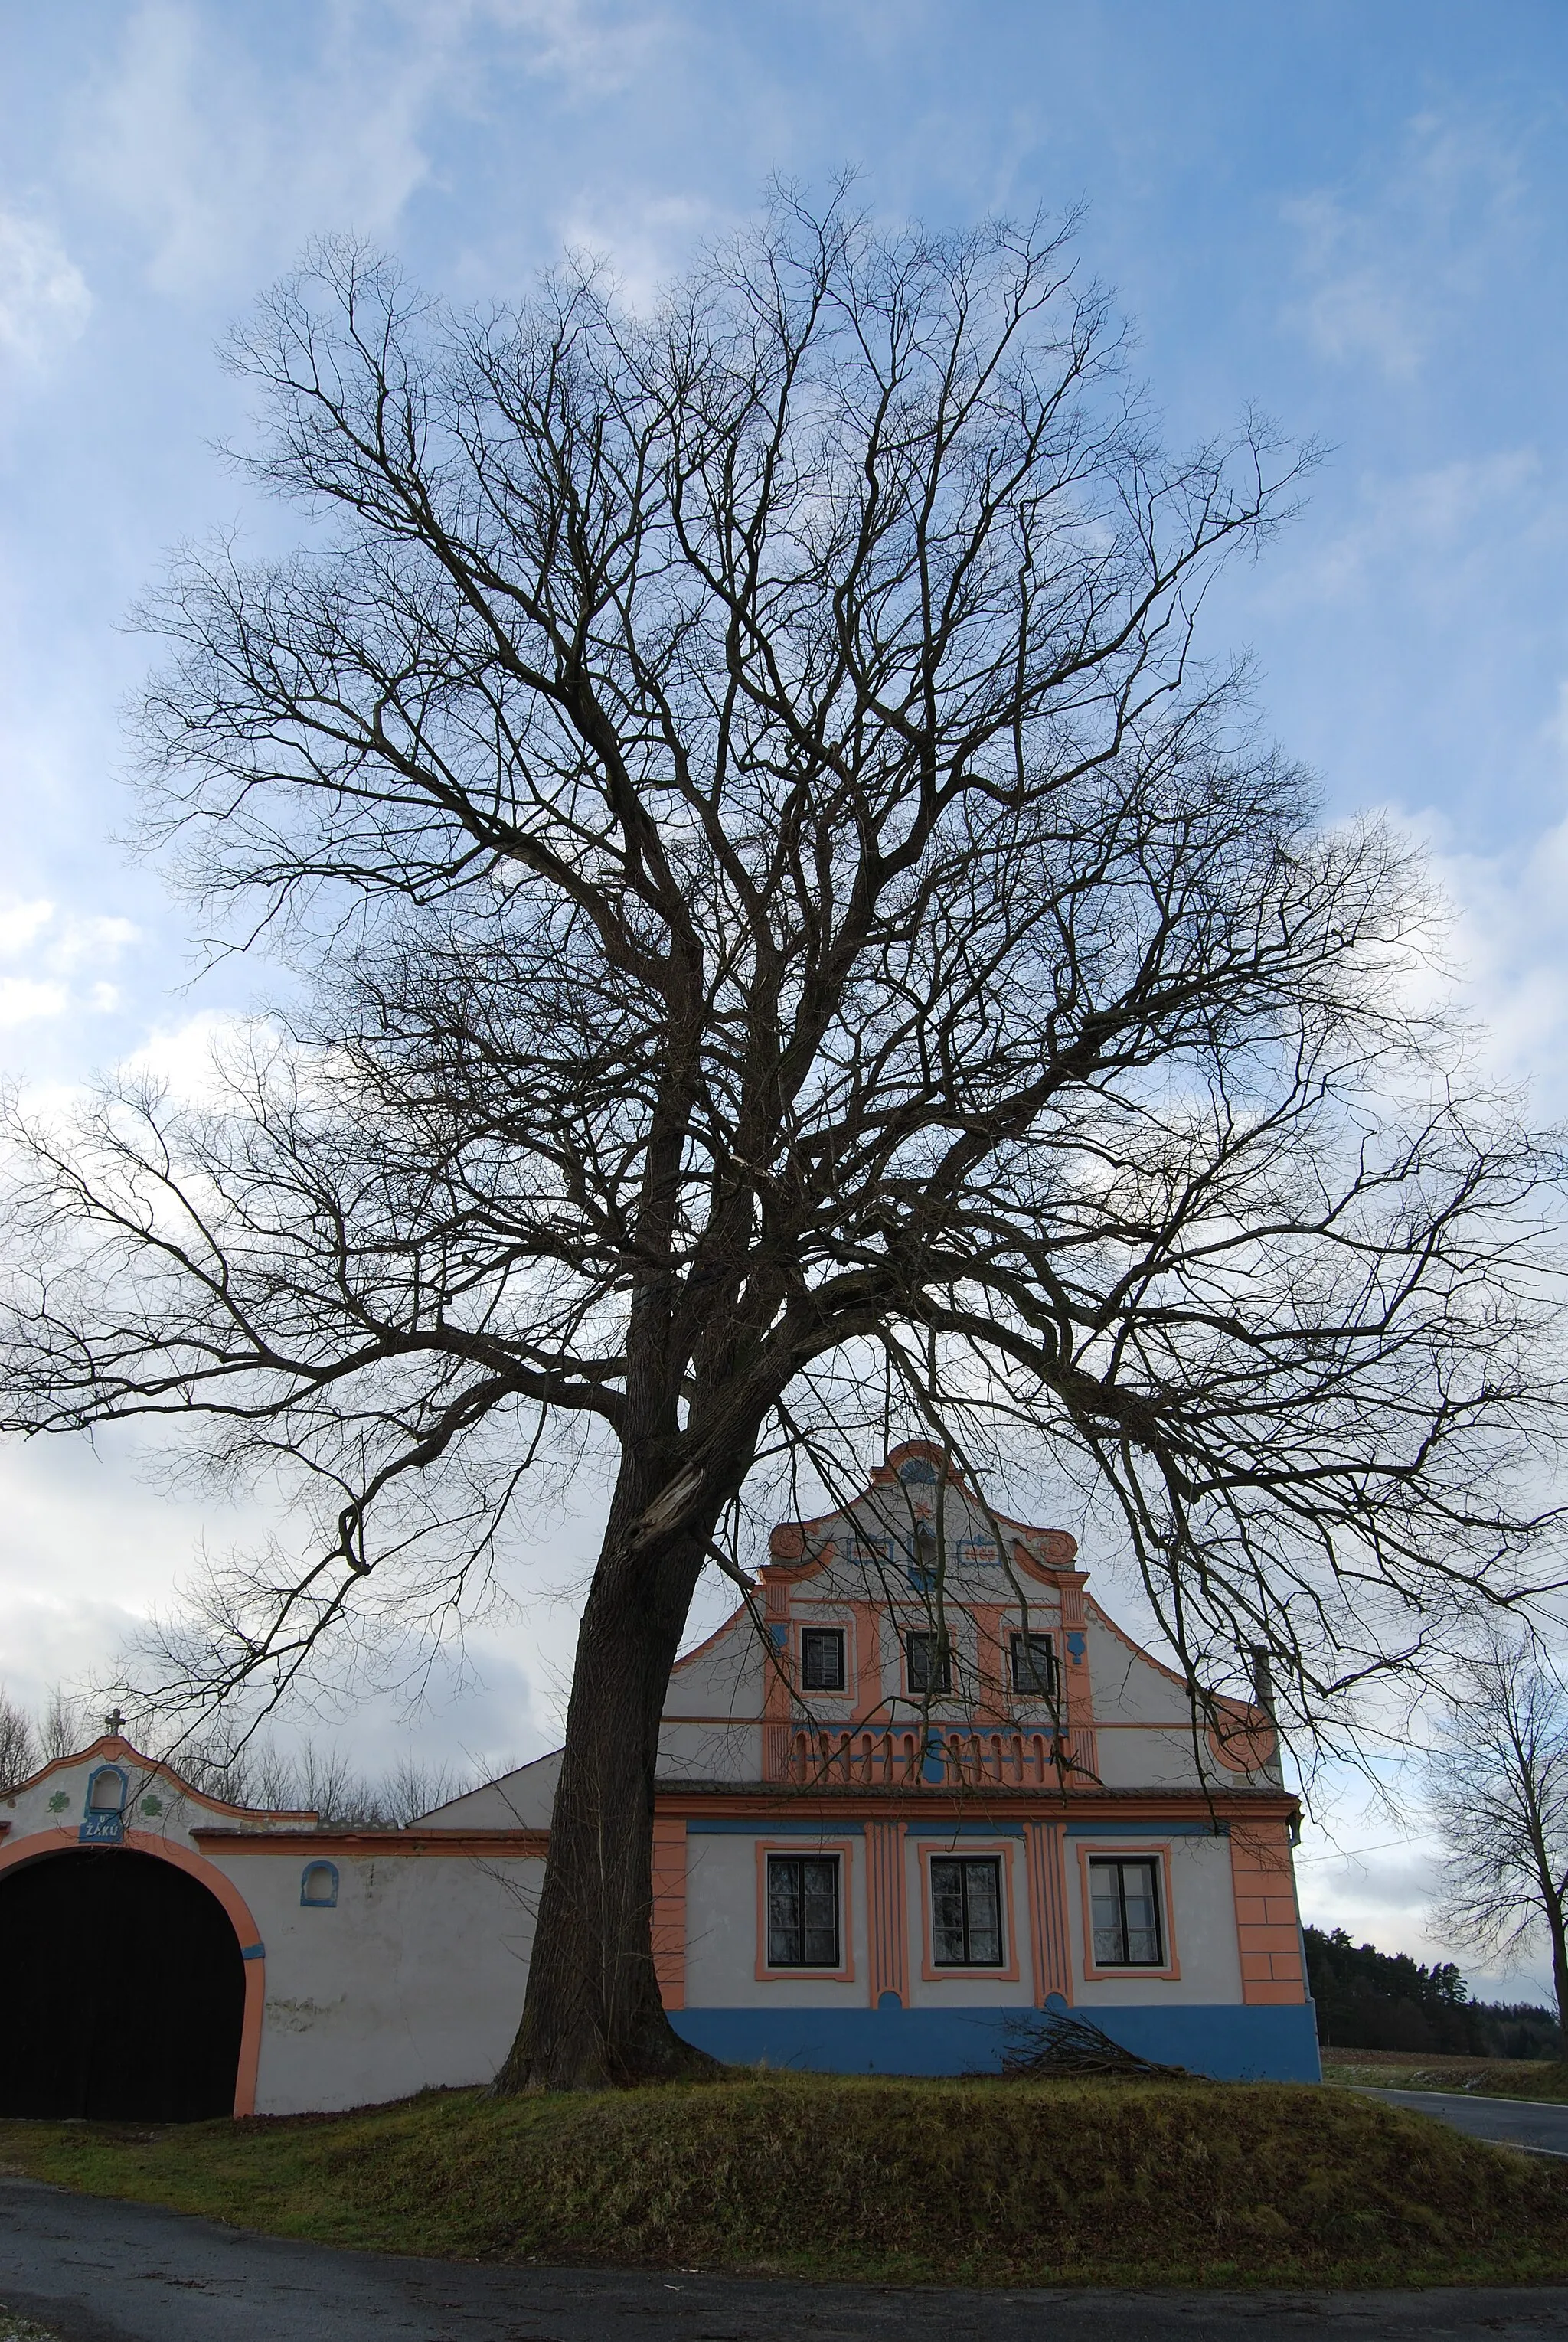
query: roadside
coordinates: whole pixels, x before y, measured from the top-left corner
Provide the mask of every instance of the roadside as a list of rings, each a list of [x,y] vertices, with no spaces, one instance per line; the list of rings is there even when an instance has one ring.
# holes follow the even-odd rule
[[[1387,2104],[1443,2121],[1471,2137],[1491,2144],[1527,2149],[1533,2153],[1568,2159],[1568,2105],[1516,2098],[1483,2097],[1479,2094],[1375,2088],[1353,2086]]]
[[[14,2180],[0,2183],[0,2296],[47,2325],[51,2342],[362,2342],[373,2333],[378,2342],[1255,2342],[1259,2334],[1286,2333],[1296,2342],[1568,2342],[1568,2287],[1483,2287],[1411,2292],[1092,2290],[1013,2291],[826,2285],[662,2271],[501,2267],[345,2251],[262,2236],[142,2205],[111,2202]]]
[[[1324,2047],[1322,2054],[1324,2081],[1403,2091],[1433,2091],[1484,2095],[1490,2097],[1568,2102],[1568,2064],[1560,2061],[1487,2059],[1472,2057],[1422,2056],[1409,2052],[1351,2050]]]
[[[1568,2280],[1568,2162],[1499,2152],[1433,2114],[1436,2098],[1406,2109],[1356,2089],[1182,2080],[924,2081],[740,2071],[704,2085],[500,2099],[467,2090],[344,2115],[155,2127],[36,2122],[0,2124],[0,2168],[102,2198],[133,2199],[300,2241],[464,2263],[551,2265],[716,2274],[812,2286],[1333,2287],[1552,2283]],[[7,2283],[0,2267],[0,2300],[30,2307]]]

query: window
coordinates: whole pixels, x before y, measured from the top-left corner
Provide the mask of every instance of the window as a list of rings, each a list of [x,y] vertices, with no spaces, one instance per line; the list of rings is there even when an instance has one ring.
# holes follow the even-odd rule
[[[1003,1959],[999,1860],[989,1858],[931,1859],[933,1964],[943,1967],[1001,1966]]]
[[[913,1693],[947,1693],[951,1687],[951,1650],[945,1633],[931,1630],[910,1630],[905,1636],[906,1666],[908,1688]]]
[[[843,1629],[805,1628],[801,1633],[801,1670],[803,1689],[842,1692],[845,1684],[844,1635]]]
[[[768,1966],[836,1968],[839,1965],[839,1863],[837,1856],[804,1857],[769,1855],[767,1861]]]
[[[126,1795],[126,1777],[115,1767],[105,1767],[96,1772],[91,1778],[86,1804],[87,1812],[95,1814],[121,1814],[124,1810]]]
[[[1094,1860],[1089,1864],[1094,1960],[1098,1966],[1162,1966],[1163,1953],[1155,1861],[1151,1857],[1124,1860]]]
[[[300,1902],[304,1907],[335,1907],[337,1902],[338,1886],[338,1873],[335,1866],[326,1861],[317,1861],[306,1865],[302,1874]]]
[[[1014,1692],[1030,1698],[1049,1699],[1057,1688],[1053,1640],[1049,1634],[1031,1631],[1026,1633],[1014,1632],[1011,1637],[1012,1684]]]

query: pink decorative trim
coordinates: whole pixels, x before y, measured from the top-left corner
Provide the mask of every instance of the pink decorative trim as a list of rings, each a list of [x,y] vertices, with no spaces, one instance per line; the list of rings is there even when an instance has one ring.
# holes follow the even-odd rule
[[[194,1787],[170,1766],[144,1755],[120,1736],[105,1735],[81,1751],[55,1758],[7,1793],[7,1802],[14,1805],[15,1798],[47,1779],[54,1772],[103,1759],[142,1769],[147,1783],[161,1778],[175,1785],[182,1796],[215,1813],[245,1816],[255,1821],[310,1823],[317,1819],[314,1809],[257,1809],[229,1804]],[[142,1794],[140,1787],[133,1795]]]
[[[221,1869],[174,1841],[149,1831],[127,1829],[121,1843],[134,1850],[150,1854],[193,1877],[220,1902],[235,1930],[244,1957],[245,1999],[233,2114],[236,2117],[254,2115],[265,2006],[265,1954],[254,1917],[241,1894]],[[75,1828],[42,1829],[0,1850],[0,1873],[45,1856],[77,1848],[80,1840]],[[114,1847],[93,1849],[105,1858],[113,1858]]]
[[[1024,1825],[1034,2005],[1041,2007],[1054,1992],[1071,2004],[1074,1998],[1063,1824],[1032,1820]]]
[[[1306,1999],[1295,1884],[1287,1830],[1280,1820],[1273,1819],[1232,1826],[1230,1847],[1243,2002],[1298,2005]]]
[[[903,1822],[868,1822],[865,1829],[869,1984],[868,2003],[874,2009],[885,1993],[894,1993],[904,2007],[909,2004],[907,1897],[905,1877],[905,1829]]]
[[[880,1710],[884,1702],[881,1637],[881,1606],[870,1600],[854,1600],[849,1606],[854,1618],[854,1703],[851,1721],[857,1726]]]
[[[655,1974],[666,2012],[684,2008],[686,1947],[687,1861],[686,1827],[684,1820],[656,1816],[653,1824],[652,1870],[653,1897],[651,1931]]]

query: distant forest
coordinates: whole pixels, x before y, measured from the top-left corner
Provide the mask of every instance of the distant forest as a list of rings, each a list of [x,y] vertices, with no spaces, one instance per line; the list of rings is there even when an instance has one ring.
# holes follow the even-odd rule
[[[1560,2058],[1563,2053],[1560,2030],[1549,2009],[1533,2005],[1485,2004],[1473,2000],[1461,1971],[1452,1963],[1423,1966],[1405,1956],[1383,1954],[1369,1944],[1354,1946],[1343,1927],[1325,1933],[1310,1926],[1303,1930],[1311,1990],[1315,2000],[1318,2038],[1326,2047],[1514,2058]]]

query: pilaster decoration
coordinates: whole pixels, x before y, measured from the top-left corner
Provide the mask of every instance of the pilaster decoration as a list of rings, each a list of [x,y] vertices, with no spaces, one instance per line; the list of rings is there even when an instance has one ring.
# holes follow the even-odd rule
[[[652,1877],[652,1948],[656,1978],[665,2011],[678,2011],[685,2007],[687,1856],[685,1820],[655,1816],[653,1826]]]
[[[1035,2007],[1043,2007],[1050,1995],[1058,1994],[1070,2004],[1074,1999],[1064,1847],[1064,1826],[1057,1822],[1032,1820],[1024,1826],[1031,1954]]]
[[[765,1566],[762,1572],[764,1626],[770,1646],[764,1663],[764,1778],[770,1781],[784,1781],[790,1773],[791,1707],[789,1668],[790,1573]],[[776,1552],[780,1540],[780,1531],[774,1530],[773,1543]]]
[[[1302,1960],[1302,1943],[1288,1831],[1284,1821],[1232,1821],[1230,1845],[1243,2003],[1300,2005],[1307,1998]]]
[[[976,1602],[969,1606],[975,1624],[976,1636],[977,1681],[974,1715],[981,1723],[1001,1722],[1010,1715],[1011,1705],[1007,1659],[1003,1647],[1002,1605]]]
[[[1064,1568],[1058,1574],[1062,1607],[1064,1712],[1073,1770],[1068,1776],[1068,1786],[1086,1786],[1098,1780],[1097,1742],[1094,1725],[1084,1591],[1086,1573]]]
[[[878,1604],[871,1600],[855,1600],[849,1605],[854,1622],[855,1667],[854,1699],[851,1723],[860,1725],[881,1710],[884,1701],[881,1635],[881,1612]]]
[[[904,1826],[896,1822],[869,1821],[865,1826],[865,1846],[869,1988],[869,2003],[874,2009],[885,1994],[894,1994],[902,2006],[908,2007],[908,1937]]]

